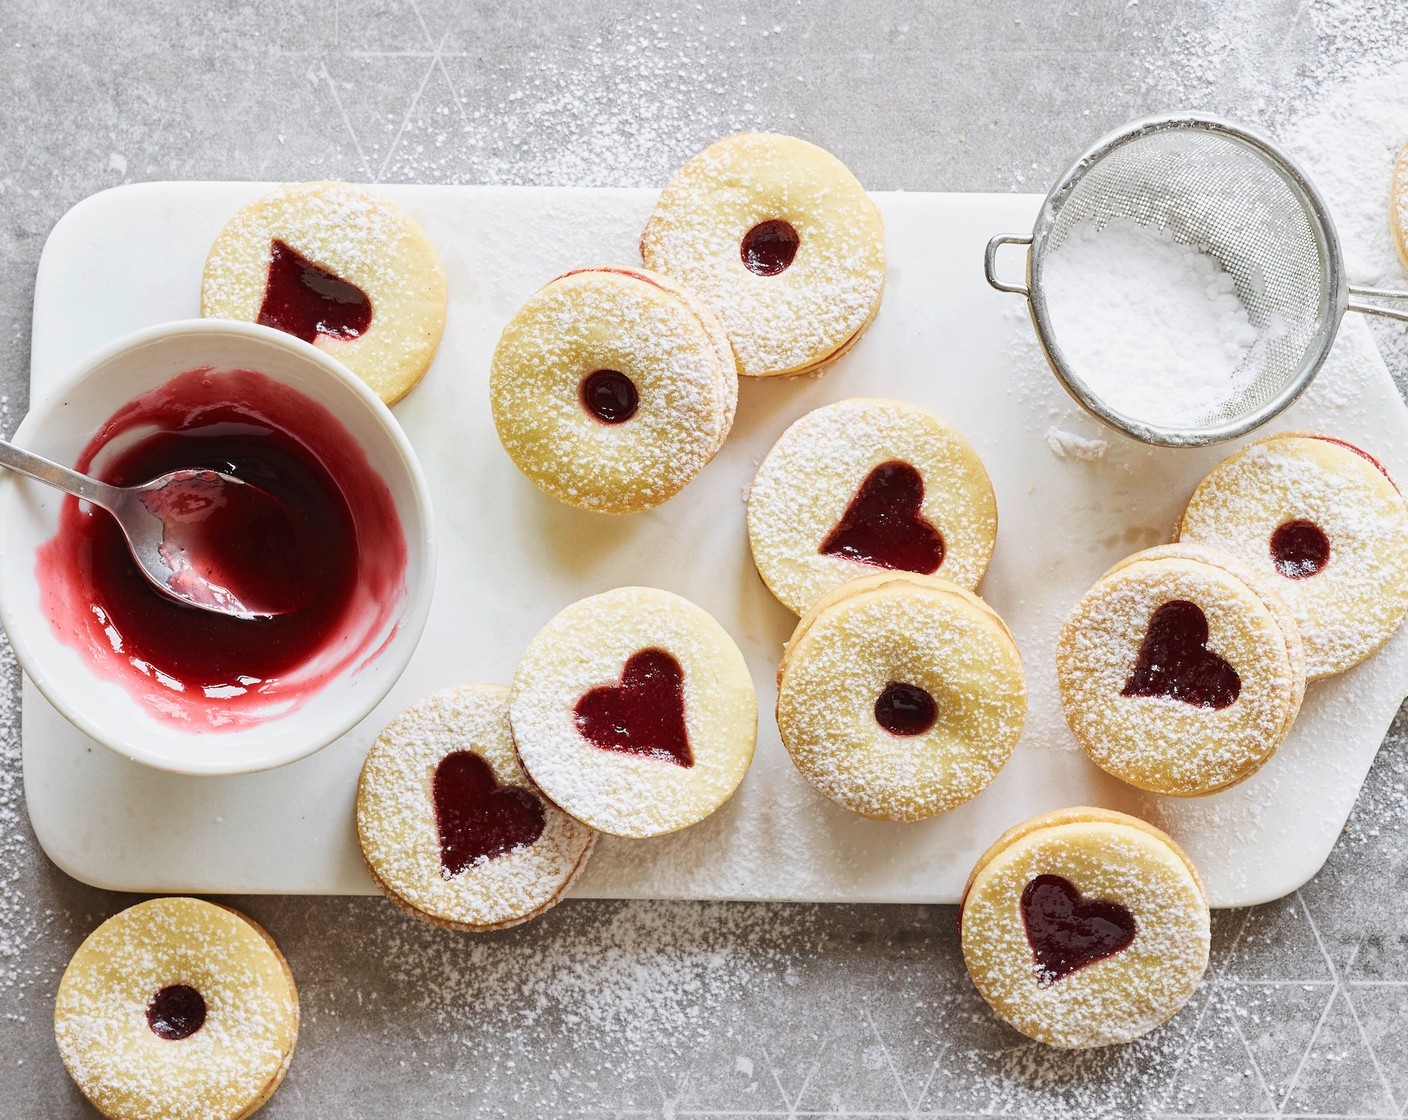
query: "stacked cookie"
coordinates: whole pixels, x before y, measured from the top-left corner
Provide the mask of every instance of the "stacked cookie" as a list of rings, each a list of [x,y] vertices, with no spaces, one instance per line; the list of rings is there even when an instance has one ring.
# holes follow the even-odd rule
[[[443,927],[479,932],[516,924],[551,908],[581,872],[595,843],[595,833],[547,801],[533,786],[518,761],[508,720],[508,688],[475,684],[438,692],[403,712],[376,739],[362,767],[357,796],[357,833],[366,864],[376,886],[408,913]]]
[[[299,1030],[299,997],[288,965],[268,934],[252,920],[229,908],[193,898],[158,898],[131,907],[106,920],[78,948],[60,980],[54,1013],[55,1036],[62,1061],[85,1096],[105,1116],[115,1119],[161,1117],[171,1120],[242,1120],[258,1110],[280,1085],[292,1058]]]
[[[768,133],[742,133],[720,140],[689,160],[666,186],[640,240],[643,263],[691,287],[720,314],[737,356],[739,373],[746,377],[790,376],[816,372],[853,348],[878,311],[884,285],[886,260],[882,223],[877,207],[851,172],[833,154],[797,138]]]
[[[583,268],[556,278],[528,299],[506,326],[495,351],[490,380],[491,405],[499,439],[515,465],[545,493],[581,509],[620,514],[652,509],[680,492],[719,452],[734,422],[739,377],[773,377],[815,372],[853,347],[878,310],[886,270],[883,231],[877,208],[851,173],[834,156],[802,140],[773,134],[745,133],[723,139],[691,159],[665,188],[640,240],[643,266]]]
[[[1117,563],[1088,592],[1062,627],[1057,653],[1058,680],[1069,726],[1092,760],[1114,776],[1148,791],[1185,796],[1212,793],[1244,780],[1268,760],[1287,735],[1305,692],[1306,672],[1304,649],[1293,618],[1273,587],[1229,554],[1202,546],[1178,544],[1146,550]]]
[[[992,556],[997,536],[997,508],[992,484],[977,452],[960,433],[925,408],[894,400],[851,398],[810,411],[788,427],[765,458],[748,492],[747,525],[753,560],[763,581],[779,601],[799,615],[820,597],[847,580],[879,570],[907,571],[943,577],[968,590],[976,590]]]
[[[1288,735],[1308,683],[1346,671],[1380,649],[1408,615],[1408,505],[1377,461],[1358,449],[1328,436],[1288,433],[1251,443],[1218,465],[1196,488],[1175,530],[1176,543],[1135,554],[1112,567],[1081,601],[1062,627],[1057,656],[1058,679],[1068,724],[1087,755],[1107,772],[1144,790],[1180,796],[1211,794],[1244,780],[1268,760]]]
[[[1193,995],[1207,966],[1210,946],[1210,914],[1204,888],[1192,862],[1164,832],[1134,817],[1098,808],[1076,807],[1041,815],[1011,828],[980,857],[966,885],[959,913],[963,957],[976,988],[997,1014],[1030,1038],[1062,1048],[1088,1048],[1132,1041],[1175,1015]]]
[[[997,613],[974,594],[941,577],[895,571],[851,579],[820,598],[803,615],[785,648],[778,675],[777,719],[782,741],[800,772],[821,792],[842,806],[867,817],[897,821],[923,820],[958,806],[984,790],[1007,761],[1021,733],[1026,710],[1025,680],[1015,641]]]
[[[714,312],[688,291],[662,275],[639,268],[578,269],[552,281],[529,299],[506,326],[495,352],[489,383],[493,418],[502,444],[516,465],[543,491],[569,504],[601,512],[624,513],[650,508],[674,496],[719,452],[732,426],[738,395],[737,372],[727,336]]]

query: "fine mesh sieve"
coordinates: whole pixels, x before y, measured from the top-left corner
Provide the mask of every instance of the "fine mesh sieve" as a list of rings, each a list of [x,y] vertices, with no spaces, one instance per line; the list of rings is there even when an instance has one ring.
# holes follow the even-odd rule
[[[1209,445],[1247,433],[1284,410],[1305,390],[1327,357],[1346,309],[1408,320],[1408,312],[1352,300],[1352,295],[1408,300],[1408,293],[1349,287],[1344,277],[1340,242],[1321,196],[1291,159],[1267,141],[1213,116],[1179,114],[1139,120],[1101,140],[1074,164],[1046,197],[1030,237],[999,235],[987,244],[987,281],[998,290],[1026,295],[1039,341],[1054,372],[1074,398],[1097,418],[1143,442],[1173,446]],[[1054,322],[1042,285],[1047,262],[1077,227],[1103,228],[1115,219],[1158,230],[1213,257],[1229,276],[1258,336],[1238,370],[1239,391],[1225,403],[1182,426],[1124,414],[1102,401],[1061,349],[1061,322]],[[1026,285],[1004,283],[996,276],[996,252],[1005,244],[1029,245]]]

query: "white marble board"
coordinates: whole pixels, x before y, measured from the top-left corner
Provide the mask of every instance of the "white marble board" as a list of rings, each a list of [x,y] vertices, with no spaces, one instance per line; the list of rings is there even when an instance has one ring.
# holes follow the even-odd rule
[[[579,896],[841,901],[956,902],[975,857],[1006,827],[1039,811],[1084,802],[1136,812],[1168,828],[1199,864],[1215,906],[1254,904],[1292,892],[1323,865],[1408,685],[1408,633],[1345,678],[1313,685],[1287,744],[1258,775],[1227,793],[1184,802],[1141,794],[1103,775],[1078,751],[1057,709],[1051,649],[1063,614],[1110,563],[1137,548],[1162,542],[1194,483],[1232,447],[1180,451],[1145,448],[1103,430],[1067,400],[1039,357],[1020,298],[991,291],[982,277],[982,249],[991,233],[1027,231],[1040,199],[1029,195],[879,194],[890,252],[889,282],[879,318],[854,351],[820,377],[743,386],[735,432],[715,462],[678,497],[656,511],[619,520],[572,510],[545,497],[515,470],[496,442],[487,406],[488,360],[505,319],[540,283],[574,266],[635,261],[637,235],[655,199],[650,190],[385,186],[423,222],[446,259],[452,296],[444,344],[426,380],[394,410],[419,452],[432,488],[442,549],[430,624],[406,675],[365,722],[315,757],[253,776],[201,778],[165,774],[124,760],[75,731],[26,681],[22,725],[26,800],[39,843],[64,871],[103,888],[158,892],[375,893],[357,854],[352,818],[356,774],[369,743],[396,711],[430,691],[469,680],[508,681],[523,645],[552,614],[577,597],[633,582],[679,591],[715,614],[740,644],[754,672],[761,714],[758,756],[735,798],[702,825],[644,843],[605,839],[575,891]],[[900,826],[857,819],[813,792],[790,765],[772,720],[776,660],[795,619],[766,592],[748,560],[742,501],[757,463],[791,420],[821,404],[855,394],[894,396],[930,406],[964,431],[985,459],[997,493],[1002,528],[983,593],[1013,627],[1026,665],[1032,708],[1014,758],[984,795],[937,820]],[[197,313],[202,258],[223,221],[267,183],[150,183],[109,190],[79,204],[55,226],[43,253],[36,286],[31,381],[34,400],[52,390],[88,352],[133,329]],[[1367,447],[1399,478],[1408,478],[1408,414],[1363,324],[1350,320],[1312,391],[1272,427],[1322,429]],[[1094,461],[1056,454],[1047,443],[1052,430],[1111,443]]]

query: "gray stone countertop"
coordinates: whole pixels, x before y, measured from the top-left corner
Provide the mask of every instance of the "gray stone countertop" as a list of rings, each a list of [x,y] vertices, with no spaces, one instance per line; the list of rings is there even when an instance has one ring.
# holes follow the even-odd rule
[[[924,4],[908,0],[614,4],[412,0],[279,0],[188,4],[0,1],[0,426],[11,432],[24,411],[35,264],[53,223],[81,198],[117,183],[177,178],[659,186],[690,153],[743,126],[798,133],[836,152],[871,189],[1042,191],[1076,152],[1107,129],[1145,112],[1199,106],[1274,130],[1293,129],[1322,109],[1408,133],[1408,108],[1391,91],[1408,89],[1408,8],[1398,0],[1046,0]],[[414,923],[381,899],[247,897],[233,900],[274,933],[300,982],[304,1029],[289,1077],[262,1115],[277,1120],[308,1117],[928,1115],[1069,1116],[1401,1116],[1408,1105],[1408,718],[1400,714],[1327,867],[1298,894],[1263,908],[1215,913],[1213,965],[1199,995],[1170,1025],[1128,1048],[1068,1055],[1030,1043],[995,1020],[971,988],[958,953],[953,908],[570,902],[522,929],[472,939]],[[51,1035],[53,993],[69,955],[98,922],[135,900],[78,885],[45,860],[28,827],[20,775],[18,669],[5,649],[0,677],[0,1113],[37,1119],[94,1115],[63,1071]],[[1379,344],[1400,379],[1408,358],[1401,330],[1378,329]]]

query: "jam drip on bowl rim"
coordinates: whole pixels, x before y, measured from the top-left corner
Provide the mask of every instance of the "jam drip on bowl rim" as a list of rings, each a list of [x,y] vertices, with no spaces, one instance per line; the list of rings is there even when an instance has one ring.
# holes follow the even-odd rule
[[[36,577],[50,623],[61,640],[78,649],[99,677],[118,682],[159,719],[206,724],[211,731],[251,725],[291,710],[329,681],[372,660],[387,640],[406,592],[407,545],[390,491],[353,436],[328,410],[301,393],[254,370],[188,370],[124,406],[103,424],[79,456],[76,468],[116,485],[132,485],[175,469],[213,469],[251,483],[283,504],[292,513],[287,522],[244,526],[253,531],[225,562],[267,568],[274,578],[294,581],[299,608],[271,618],[239,619],[189,606],[166,597],[141,575],[115,520],[68,497],[60,508],[58,533],[37,550]]]

